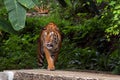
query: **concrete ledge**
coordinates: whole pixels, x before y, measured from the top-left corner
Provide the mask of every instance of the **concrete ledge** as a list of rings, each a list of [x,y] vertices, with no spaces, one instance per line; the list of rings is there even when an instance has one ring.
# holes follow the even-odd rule
[[[57,71],[59,70],[53,71],[49,71],[42,69],[37,69],[33,70],[21,70],[5,71],[3,72],[2,75],[5,74],[7,75],[8,79],[0,79],[1,80],[120,80],[120,76],[118,75],[103,74],[97,73],[82,72],[68,71]]]
[[[3,73],[5,72],[0,72],[0,80],[8,80],[8,78],[7,74]]]

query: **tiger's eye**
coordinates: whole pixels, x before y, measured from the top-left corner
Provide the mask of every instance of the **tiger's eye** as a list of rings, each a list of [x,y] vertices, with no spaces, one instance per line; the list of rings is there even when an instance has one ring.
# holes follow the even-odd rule
[[[42,30],[46,30],[46,28],[42,28]]]

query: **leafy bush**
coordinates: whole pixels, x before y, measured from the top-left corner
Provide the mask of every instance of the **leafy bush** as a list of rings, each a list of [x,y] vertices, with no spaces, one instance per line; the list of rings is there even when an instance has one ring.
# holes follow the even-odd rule
[[[35,43],[33,37],[32,39],[30,35],[23,35],[23,37],[15,35],[10,35],[8,40],[3,41],[4,45],[0,48],[1,51],[0,56],[0,63],[1,61],[0,66],[0,68],[1,70],[6,69],[13,69],[28,68],[35,68],[36,66],[36,51],[35,53],[36,49],[36,45],[37,44],[32,44],[33,41]]]

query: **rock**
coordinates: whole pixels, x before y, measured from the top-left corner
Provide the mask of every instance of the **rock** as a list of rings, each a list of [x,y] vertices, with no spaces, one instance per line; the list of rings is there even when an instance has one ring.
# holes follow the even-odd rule
[[[3,72],[0,72],[0,80],[8,80],[8,76]]]
[[[50,71],[42,69],[34,69],[32,70],[17,70],[7,71],[3,71],[5,72],[1,74],[3,75],[1,75],[2,77],[0,77],[2,80],[7,80],[7,79],[5,79],[7,76],[6,76],[2,74],[6,74],[8,75],[8,78],[8,80],[115,80],[120,80],[120,76],[118,75],[116,75],[101,73],[85,72],[77,71],[62,71],[60,70]]]

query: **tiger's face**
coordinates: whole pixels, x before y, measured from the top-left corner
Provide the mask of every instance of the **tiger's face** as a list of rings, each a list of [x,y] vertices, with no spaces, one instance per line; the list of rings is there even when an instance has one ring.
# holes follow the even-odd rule
[[[55,27],[55,24],[54,27],[50,25],[51,26],[48,26],[44,28],[42,33],[43,37],[43,46],[47,48],[49,50],[53,50],[51,51],[56,50],[57,50],[58,46],[59,48],[59,42],[60,44],[61,38],[59,34],[58,36],[59,32],[58,34],[58,29],[59,28]]]
[[[45,30],[44,35],[44,42],[45,40],[44,45],[45,47],[50,50],[55,48],[55,46],[57,43],[57,36],[55,36],[56,33],[52,31],[46,32]]]

